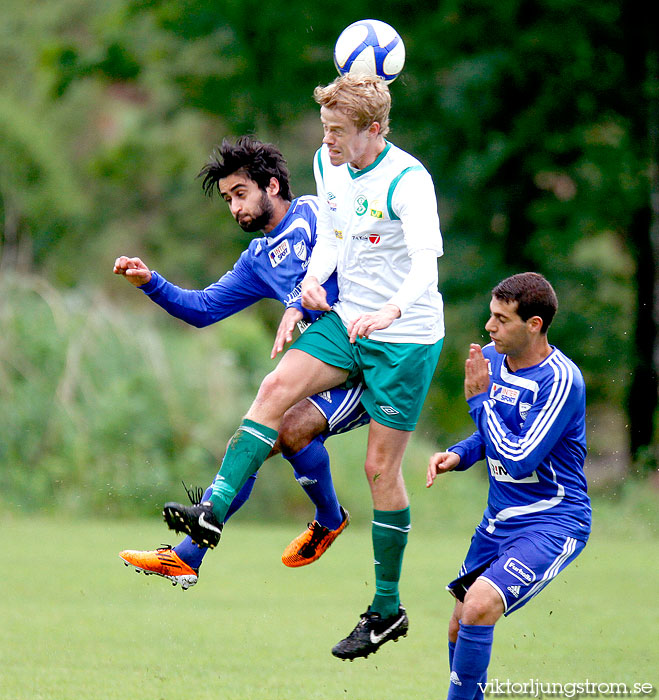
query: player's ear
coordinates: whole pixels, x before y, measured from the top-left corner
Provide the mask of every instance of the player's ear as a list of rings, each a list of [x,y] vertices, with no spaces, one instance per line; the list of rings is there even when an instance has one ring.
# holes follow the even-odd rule
[[[379,122],[375,121],[368,127],[369,135],[374,136],[378,136],[381,130],[381,126]]]
[[[526,323],[531,331],[538,334],[542,332],[543,322],[542,318],[539,316],[533,316],[528,319]]]
[[[280,193],[281,189],[279,181],[275,177],[271,177],[268,185],[266,188],[266,192],[272,196],[276,196]]]

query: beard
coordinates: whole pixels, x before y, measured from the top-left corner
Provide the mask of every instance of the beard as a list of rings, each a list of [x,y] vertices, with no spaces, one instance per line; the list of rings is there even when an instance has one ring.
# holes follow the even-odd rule
[[[239,220],[236,221],[245,232],[253,233],[262,230],[270,221],[274,213],[274,208],[266,193],[263,191],[259,209],[250,215],[250,219],[244,222]]]

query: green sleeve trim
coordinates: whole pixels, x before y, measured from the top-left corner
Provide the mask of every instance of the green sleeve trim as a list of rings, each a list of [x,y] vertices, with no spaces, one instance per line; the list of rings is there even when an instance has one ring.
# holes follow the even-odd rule
[[[395,213],[392,208],[392,201],[395,188],[405,174],[411,171],[415,171],[424,170],[423,166],[419,165],[409,166],[399,173],[392,181],[389,187],[387,198],[387,208],[389,217],[392,221],[401,219]]]
[[[320,173],[321,179],[324,182],[323,168],[321,156],[321,149],[318,149],[316,153],[316,157],[317,163]]]

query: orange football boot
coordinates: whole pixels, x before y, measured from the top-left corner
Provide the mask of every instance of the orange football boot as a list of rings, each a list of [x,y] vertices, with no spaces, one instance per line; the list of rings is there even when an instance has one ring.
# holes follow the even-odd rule
[[[291,542],[285,550],[282,556],[282,562],[289,567],[299,567],[307,565],[319,559],[338,536],[347,526],[350,520],[349,513],[341,506],[340,508],[343,519],[339,527],[334,530],[330,530],[316,521],[309,523],[308,528]]]
[[[141,571],[147,575],[155,574],[170,580],[175,587],[179,582],[184,591],[198,582],[198,570],[193,569],[182,560],[171,547],[167,545],[154,550],[147,551],[125,550],[118,554],[127,566],[133,566],[138,573]]]

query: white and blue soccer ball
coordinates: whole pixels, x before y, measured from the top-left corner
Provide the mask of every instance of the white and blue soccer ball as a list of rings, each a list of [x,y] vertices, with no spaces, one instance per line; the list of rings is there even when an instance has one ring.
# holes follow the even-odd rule
[[[359,74],[376,75],[382,79],[388,84],[394,81],[402,71],[405,61],[405,46],[398,32],[388,24],[379,20],[368,19],[355,22],[345,28],[336,41],[334,52],[334,62],[339,74]]]

